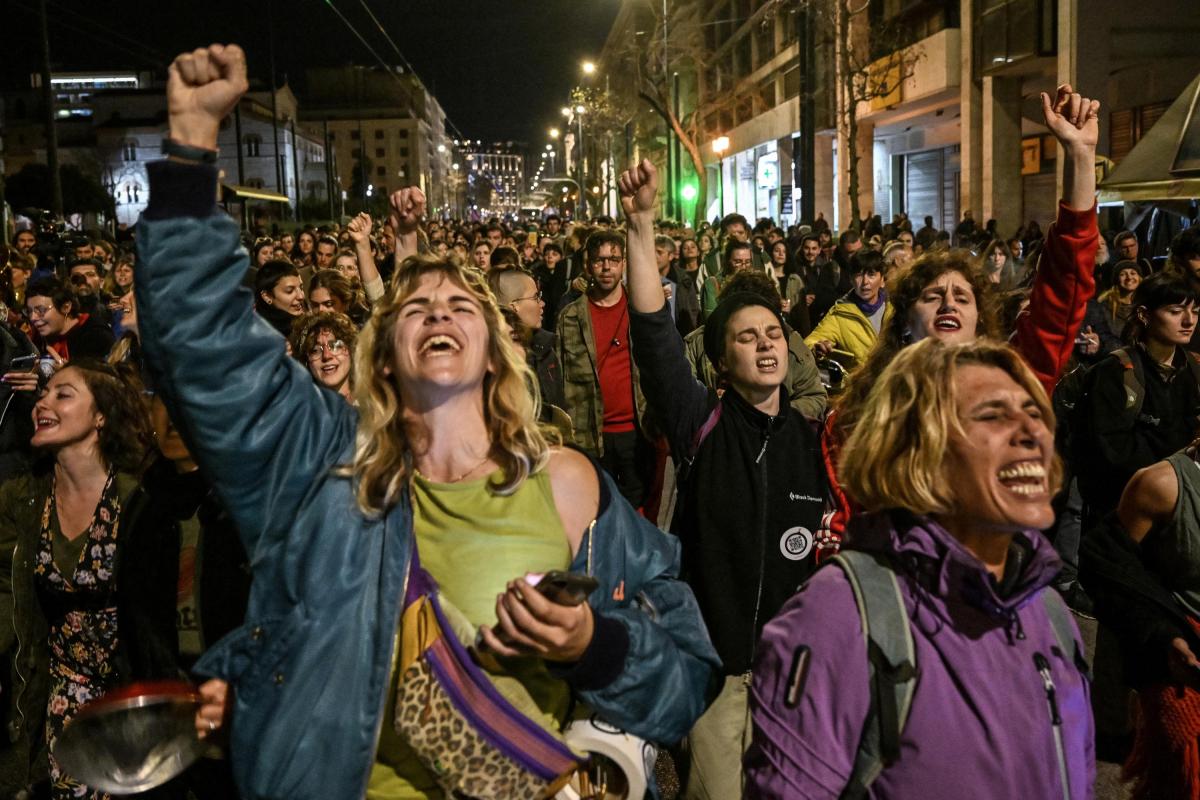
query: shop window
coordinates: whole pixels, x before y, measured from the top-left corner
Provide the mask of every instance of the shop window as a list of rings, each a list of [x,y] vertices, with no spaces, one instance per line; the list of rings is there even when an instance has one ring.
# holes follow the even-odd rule
[[[1169,108],[1170,102],[1160,102],[1129,109],[1112,112],[1110,116],[1110,158],[1115,162],[1119,163]]]

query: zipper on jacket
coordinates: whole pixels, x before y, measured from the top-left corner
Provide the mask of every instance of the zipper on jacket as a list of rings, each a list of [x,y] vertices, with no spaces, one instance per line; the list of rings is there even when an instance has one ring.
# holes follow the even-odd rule
[[[1057,762],[1064,800],[1070,800],[1070,791],[1062,729],[1062,721],[1057,701],[1057,691],[1051,674],[1049,662],[1043,654],[1039,652],[1034,654],[1033,659],[1042,681],[1047,700],[1055,746]]]
[[[25,719],[21,704],[21,700],[28,682],[22,673],[20,664],[22,648],[20,629],[17,617],[17,571],[19,563],[19,539],[14,547],[11,570],[11,577],[14,601],[13,605],[12,620],[16,643],[16,649],[13,662],[20,685],[14,693],[14,705],[18,718],[19,732],[24,732]]]
[[[751,631],[752,639],[750,651],[750,661],[753,663],[758,641],[757,629],[765,578],[765,564],[767,540],[768,470],[763,460],[769,441],[771,420],[768,419],[766,432],[763,437],[762,447],[755,462],[760,468],[763,503],[760,516],[759,529],[760,556],[758,572],[758,581],[755,606]]]

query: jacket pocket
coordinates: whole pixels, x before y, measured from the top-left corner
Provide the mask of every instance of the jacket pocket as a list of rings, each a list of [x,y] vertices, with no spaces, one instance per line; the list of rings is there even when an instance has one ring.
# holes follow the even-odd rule
[[[222,678],[232,684],[241,696],[268,684],[309,620],[298,605],[285,615],[268,615],[248,622],[223,638],[206,653],[195,666],[196,673]]]

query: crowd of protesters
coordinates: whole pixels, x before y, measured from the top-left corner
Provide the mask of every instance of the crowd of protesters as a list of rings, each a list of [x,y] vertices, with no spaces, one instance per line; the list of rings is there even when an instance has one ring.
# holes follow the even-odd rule
[[[1136,233],[1101,234],[1094,203],[1098,104],[1065,86],[1042,98],[1045,123],[1062,147],[1065,186],[1054,224],[1003,234],[967,214],[948,232],[899,214],[834,232],[823,218],[786,227],[733,214],[696,228],[656,219],[658,174],[647,160],[620,175],[621,219],[431,220],[419,188],[395,191],[385,219],[364,214],[322,226],[244,234],[215,204],[216,170],[207,161],[221,121],[246,89],[241,50],[217,45],[179,57],[170,69],[170,157],[151,166],[151,203],[128,241],[19,230],[0,274],[0,647],[8,742],[0,750],[0,797],[104,798],[61,769],[54,748],[80,707],[125,683],[183,675],[202,684],[196,735],[211,740],[207,755],[154,797],[601,797],[565,730],[588,715],[657,747],[685,797],[1092,797],[1096,756],[1120,760],[1138,798],[1200,797],[1200,340],[1200,226],[1184,230],[1158,267],[1140,256]],[[482,698],[518,720],[540,758],[514,757],[511,727],[486,724]],[[1102,623],[1096,685],[1069,607]],[[447,652],[490,689],[467,697],[444,690]],[[542,574],[590,579],[572,603],[540,585]]]

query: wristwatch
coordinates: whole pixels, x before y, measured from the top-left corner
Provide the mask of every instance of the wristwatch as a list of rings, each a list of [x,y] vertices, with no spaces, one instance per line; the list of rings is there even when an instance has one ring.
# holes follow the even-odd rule
[[[162,141],[161,151],[163,155],[199,163],[212,164],[217,162],[219,151],[185,145],[165,136]]]

